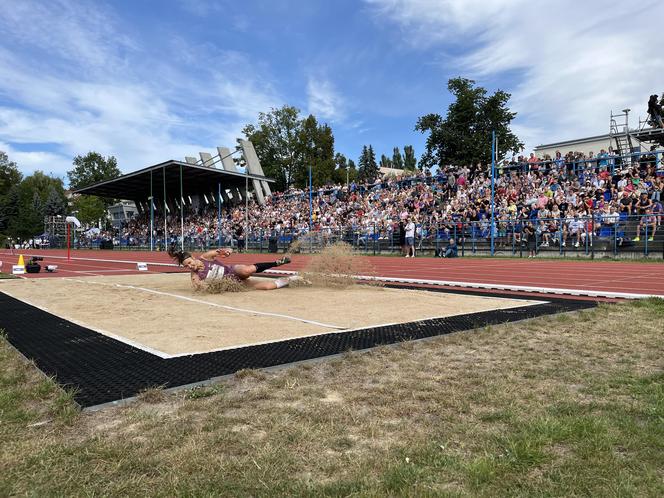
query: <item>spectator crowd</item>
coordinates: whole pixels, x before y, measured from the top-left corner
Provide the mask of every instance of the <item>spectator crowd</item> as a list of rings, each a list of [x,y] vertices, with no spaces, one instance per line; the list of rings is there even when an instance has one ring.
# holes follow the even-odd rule
[[[310,213],[308,190],[294,189],[272,195],[262,207],[251,201],[246,214],[244,205],[222,208],[220,217],[214,204],[194,211],[187,209],[184,216],[184,236],[186,245],[203,248],[209,244],[244,246],[246,225],[251,239],[286,233],[298,238],[312,231],[328,237],[346,231],[361,234],[359,241],[390,239],[401,236],[401,245],[405,246],[404,236],[413,223],[416,239],[433,238],[446,241],[463,236],[488,239],[491,234],[491,167],[482,163],[459,168],[444,167],[433,173],[426,170],[411,176],[391,176],[372,184],[328,185],[313,191],[313,207]],[[654,239],[663,222],[664,172],[661,151],[654,151],[629,158],[617,157],[602,149],[597,155],[570,152],[564,155],[557,151],[553,157],[520,156],[497,165],[495,180],[495,236],[500,243],[523,243],[531,247],[556,245],[580,247],[596,237],[615,236],[618,223],[630,217],[633,228],[630,240]],[[150,245],[150,213],[144,213],[124,224],[119,231],[103,232],[81,240],[82,246],[104,237],[122,245]],[[155,243],[160,246],[178,241],[181,233],[180,213],[166,217],[166,238],[164,238],[164,218],[156,215],[153,225]]]

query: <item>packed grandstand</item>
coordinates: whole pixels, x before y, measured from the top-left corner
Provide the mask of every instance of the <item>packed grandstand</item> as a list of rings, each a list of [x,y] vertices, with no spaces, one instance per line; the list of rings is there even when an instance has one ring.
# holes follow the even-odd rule
[[[272,195],[262,207],[250,201],[247,216],[249,233],[245,233],[245,205],[225,207],[219,212],[212,203],[194,211],[186,210],[184,214],[184,245],[193,249],[225,244],[243,248],[246,240],[254,248],[266,249],[271,241],[285,248],[295,240],[345,240],[354,245],[380,251],[400,247],[405,224],[410,220],[416,224],[417,246],[434,251],[452,238],[477,249],[491,238],[491,188],[490,165],[478,164],[460,168],[444,167],[433,173],[426,170],[415,174],[387,177],[370,184],[330,185],[314,190],[311,214],[308,190],[294,189]],[[550,157],[522,156],[503,162],[496,168],[494,241],[497,247],[515,248],[529,242],[539,248],[589,248],[599,240],[608,240],[613,248],[657,241],[662,238],[664,171],[662,151],[654,151],[625,158],[616,157],[602,150],[597,156],[571,152]],[[111,239],[115,246],[150,246],[150,213],[142,213],[116,230],[82,233],[77,242],[80,247],[95,247]],[[157,215],[152,223],[155,248],[181,241],[180,213],[167,217],[165,238],[163,217]]]

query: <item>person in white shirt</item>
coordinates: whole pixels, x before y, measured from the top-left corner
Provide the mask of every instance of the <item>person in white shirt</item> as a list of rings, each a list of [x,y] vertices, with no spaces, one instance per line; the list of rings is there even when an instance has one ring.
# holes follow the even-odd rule
[[[412,219],[413,218],[409,218],[405,227],[406,249],[406,257],[415,257],[415,245],[414,241],[415,233],[415,225]]]
[[[571,237],[576,239],[575,244],[574,242],[574,247],[579,247],[582,233],[583,231],[583,221],[579,219],[578,215],[574,213],[574,217],[568,223],[568,232]]]

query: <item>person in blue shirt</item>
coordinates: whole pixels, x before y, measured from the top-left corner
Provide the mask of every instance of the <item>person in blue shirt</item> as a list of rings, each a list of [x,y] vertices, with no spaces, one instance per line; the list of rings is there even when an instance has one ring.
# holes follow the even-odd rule
[[[458,248],[456,244],[455,239],[451,238],[448,243],[447,247],[444,249],[440,249],[439,256],[443,258],[453,258],[458,256]]]

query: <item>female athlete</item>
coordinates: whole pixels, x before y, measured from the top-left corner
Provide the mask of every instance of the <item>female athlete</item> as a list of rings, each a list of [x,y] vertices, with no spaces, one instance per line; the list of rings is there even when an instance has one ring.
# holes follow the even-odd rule
[[[267,269],[290,263],[290,259],[287,255],[276,261],[242,265],[237,264],[230,266],[217,261],[217,257],[226,258],[232,254],[232,248],[221,248],[203,253],[198,257],[194,257],[191,253],[184,251],[176,251],[173,247],[167,252],[177,263],[190,271],[192,286],[197,290],[201,289],[205,282],[225,278],[234,279],[256,290],[272,290],[287,286],[296,277],[280,278],[272,280],[251,280],[250,277]]]

